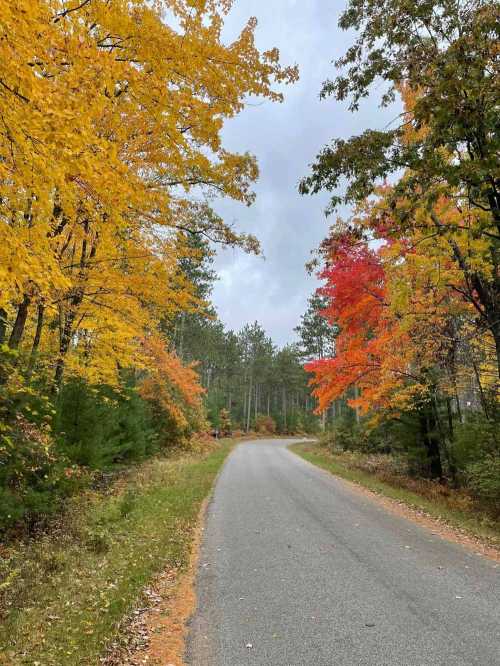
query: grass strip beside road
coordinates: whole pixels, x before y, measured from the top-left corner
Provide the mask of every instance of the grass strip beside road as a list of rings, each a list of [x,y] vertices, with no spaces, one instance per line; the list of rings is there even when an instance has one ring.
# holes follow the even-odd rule
[[[2,549],[0,561],[0,664],[27,664],[45,666],[96,665],[106,646],[117,636],[119,623],[136,606],[146,585],[160,572],[166,569],[182,571],[188,564],[193,536],[201,504],[210,492],[216,477],[234,443],[228,439],[206,454],[184,454],[175,459],[159,458],[146,462],[120,481],[109,492],[89,493],[75,500],[56,530],[29,543],[13,545]]]
[[[385,480],[379,478],[375,475],[348,465],[340,452],[337,456],[325,447],[317,443],[292,444],[289,449],[307,461],[333,474],[363,487],[377,494],[404,504],[437,520],[483,541],[494,548],[500,548],[500,525],[487,515],[474,511],[466,511],[453,505],[453,497],[446,499],[434,498],[430,499],[426,497],[399,485],[394,485]]]

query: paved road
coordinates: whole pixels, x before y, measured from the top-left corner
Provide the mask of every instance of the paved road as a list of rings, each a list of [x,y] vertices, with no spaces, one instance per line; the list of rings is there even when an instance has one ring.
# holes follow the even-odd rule
[[[285,441],[260,441],[239,445],[227,462],[218,481],[208,513],[197,583],[199,608],[191,622],[186,661],[192,666],[358,666],[439,666],[500,665],[500,566],[443,539],[406,519],[395,516],[331,475],[306,463],[286,449]]]

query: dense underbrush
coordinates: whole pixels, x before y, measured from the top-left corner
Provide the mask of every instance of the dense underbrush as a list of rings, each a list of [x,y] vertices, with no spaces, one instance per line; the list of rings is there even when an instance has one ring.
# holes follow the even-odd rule
[[[0,542],[41,529],[63,510],[69,498],[97,485],[159,453],[186,447],[195,432],[206,428],[202,413],[191,410],[181,425],[165,410],[160,410],[154,401],[144,399],[138,389],[138,381],[133,374],[123,374],[122,386],[91,385],[80,379],[68,380],[55,395],[37,378],[27,381],[11,367],[11,381],[0,384]]]
[[[375,475],[383,481],[410,490],[430,499],[447,499],[460,509],[483,512],[495,519],[500,518],[500,444],[498,438],[497,424],[475,414],[454,426],[454,437],[442,443],[438,451],[440,465],[443,471],[439,478],[433,478],[428,461],[428,452],[420,437],[420,432],[411,419],[383,423],[376,428],[362,422],[358,423],[342,418],[321,436],[320,442],[328,451],[341,459],[343,463],[352,468]]]
[[[39,663],[48,666],[60,666],[96,663],[110,641],[115,640],[120,623],[138,601],[143,589],[159,571],[167,569],[175,573],[186,566],[201,503],[210,491],[215,477],[231,447],[231,441],[197,443],[190,452],[158,456],[110,479],[99,488],[89,488],[68,500],[65,512],[57,515],[46,530],[0,546],[0,663],[10,665]]]

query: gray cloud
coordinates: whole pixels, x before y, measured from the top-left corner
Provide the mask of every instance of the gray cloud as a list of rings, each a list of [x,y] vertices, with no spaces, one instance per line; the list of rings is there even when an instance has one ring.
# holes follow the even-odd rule
[[[300,81],[294,86],[284,88],[285,100],[283,104],[253,103],[237,118],[229,122],[224,130],[225,145],[230,149],[238,151],[248,150],[257,156],[261,177],[256,186],[257,202],[250,208],[226,200],[217,202],[216,208],[228,222],[234,222],[238,229],[255,234],[261,241],[265,258],[250,257],[232,250],[222,250],[215,261],[220,278],[214,291],[214,302],[222,319],[229,328],[237,329],[257,319],[279,345],[295,339],[293,331],[306,307],[307,299],[317,285],[316,280],[308,276],[303,266],[326,233],[331,220],[326,220],[323,213],[327,200],[326,196],[302,197],[297,193],[297,184],[321,147],[334,137],[347,137],[368,127],[385,127],[394,116],[394,110],[379,110],[377,96],[353,116],[344,106],[330,100],[319,101],[321,83],[335,73],[331,61],[342,55],[351,38],[337,28],[337,19],[344,3],[319,0],[298,1],[292,0],[237,0],[227,20],[225,35],[232,38],[251,15],[258,17],[257,45],[262,49],[278,46],[283,63],[297,63],[300,68]]]

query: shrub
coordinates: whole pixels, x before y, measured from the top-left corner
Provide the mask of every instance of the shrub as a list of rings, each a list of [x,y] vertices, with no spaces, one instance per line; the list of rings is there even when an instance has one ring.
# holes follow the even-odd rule
[[[362,450],[366,448],[364,445],[367,438],[367,432],[364,428],[357,424],[353,424],[345,419],[338,419],[326,432],[322,434],[320,438],[324,445],[332,451],[338,450],[347,451]]]
[[[232,429],[232,425],[230,413],[227,409],[224,408],[219,411],[219,422],[220,432],[221,436],[230,436]]]
[[[23,519],[29,528],[45,517],[49,516],[59,509],[62,499],[79,487],[79,475],[57,451],[48,425],[39,426],[29,421],[23,416],[18,415],[10,427],[5,427],[0,437],[0,528],[4,530],[12,527]]]
[[[468,414],[464,423],[455,425],[455,441],[452,452],[455,464],[459,471],[465,472],[473,462],[478,461],[488,456],[495,455],[500,455],[498,436],[498,431],[499,425],[498,421],[490,421],[480,414]]]
[[[60,448],[72,462],[95,469],[103,469],[117,463],[139,460],[155,452],[156,446],[151,413],[148,405],[135,391],[132,386],[125,386],[120,393],[106,386],[91,387],[81,380],[72,380],[63,386],[58,400],[55,428]]]
[[[9,528],[21,521],[23,519],[25,512],[25,508],[21,502],[19,496],[17,495],[11,490],[7,488],[0,488],[0,531],[4,532]]]
[[[128,516],[133,511],[136,506],[136,493],[129,489],[125,492],[121,498],[119,505],[119,513],[122,518]]]
[[[255,428],[258,433],[265,434],[274,434],[277,428],[276,423],[271,416],[263,415],[258,415],[256,419]]]
[[[490,455],[479,461],[470,464],[467,468],[467,478],[469,489],[472,494],[478,501],[486,506],[496,515],[500,515],[500,455]]]

